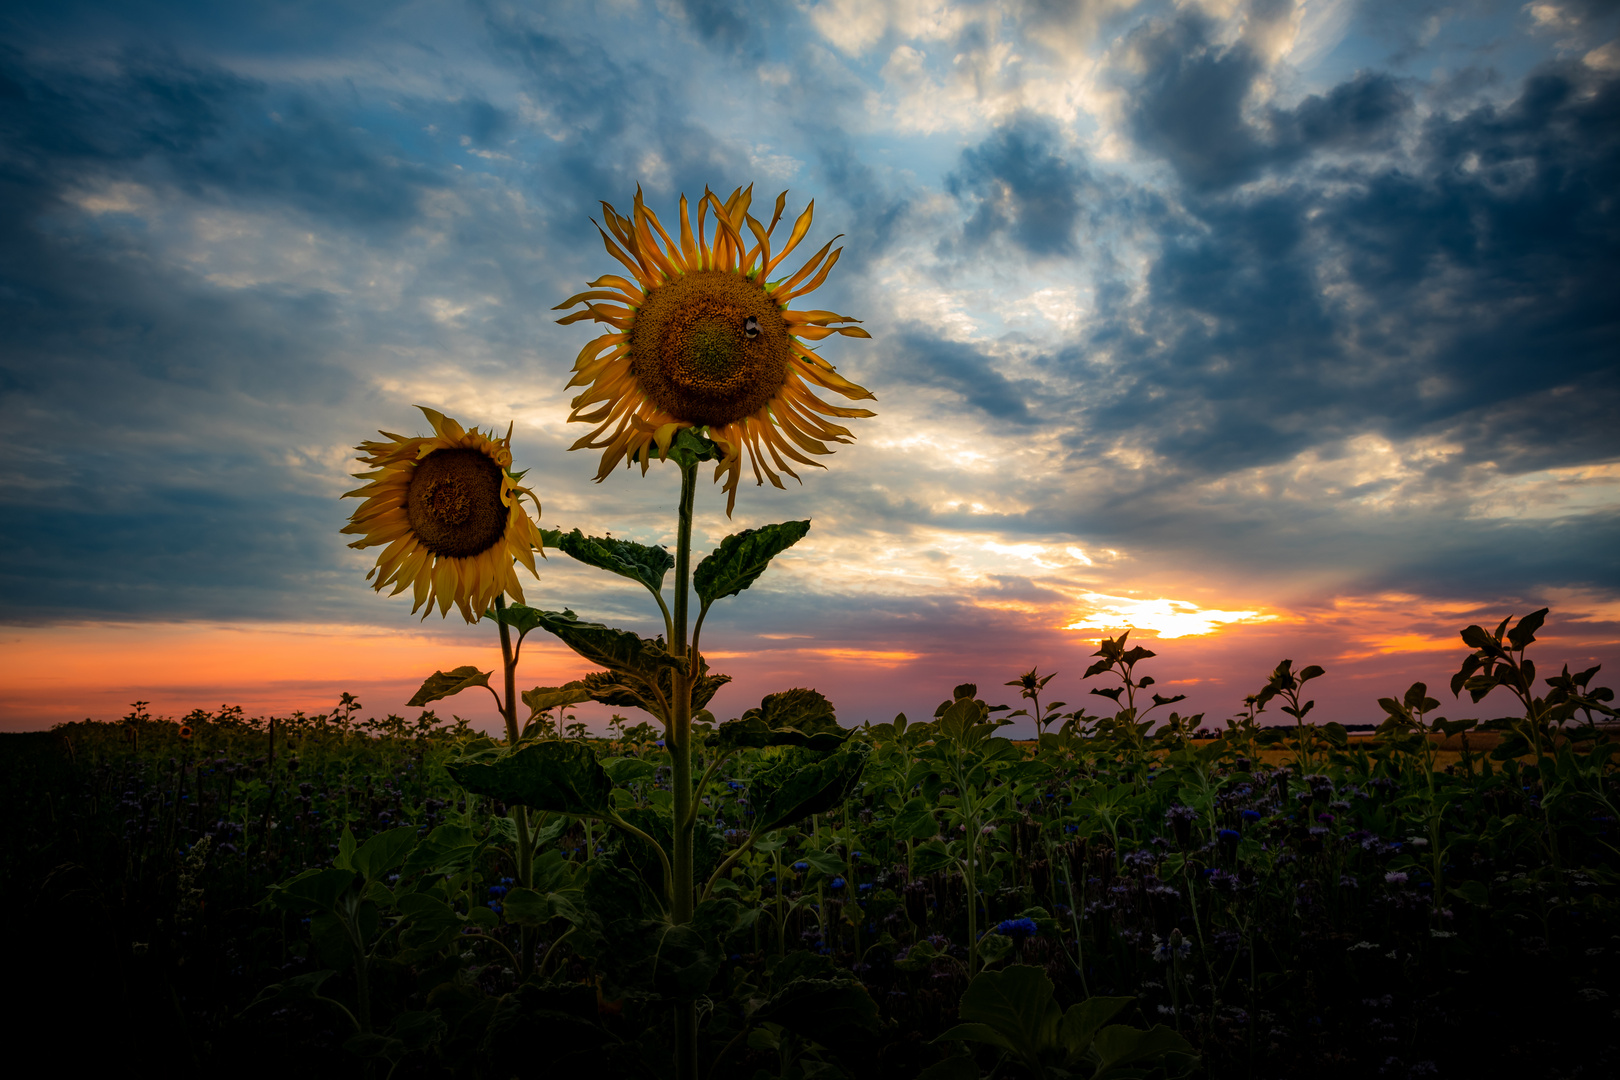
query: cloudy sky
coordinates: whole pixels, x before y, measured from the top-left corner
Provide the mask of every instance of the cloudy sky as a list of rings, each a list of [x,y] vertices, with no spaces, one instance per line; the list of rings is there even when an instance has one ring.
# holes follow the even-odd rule
[[[699,492],[700,547],[744,526],[809,516],[813,530],[757,588],[718,610],[705,637],[714,666],[738,677],[714,708],[733,716],[773,689],[817,685],[850,721],[926,715],[958,680],[996,687],[1037,663],[1072,705],[1096,637],[1126,628],[1160,654],[1144,668],[1212,719],[1229,715],[1281,657],[1324,665],[1318,710],[1344,722],[1376,720],[1374,698],[1455,670],[1460,626],[1552,606],[1542,664],[1620,662],[1620,10],[1604,0],[1264,0],[935,3],[924,0],[313,3],[52,3],[9,3],[0,19],[0,544],[0,727],[119,715],[137,697],[168,713],[238,701],[255,711],[325,708],[348,688],[373,712],[395,711],[433,668],[496,662],[490,628],[418,618],[365,586],[369,556],[344,546],[353,445],[377,430],[426,431],[415,403],[505,431],[545,506],[544,525],[669,542],[678,481],[671,466],[590,483],[596,465],[566,421],[568,369],[590,326],[557,327],[550,307],[612,268],[590,223],[602,199],[626,210],[638,184],[661,214],[708,186],[816,201],[815,247],[842,232],[845,255],[816,304],[863,318],[873,340],[831,339],[823,354],[879,397],[856,440],[787,491],[745,486],[729,522],[717,488]],[[652,632],[640,592],[553,555],[529,599]],[[560,649],[537,642],[519,675],[524,685],[557,683],[584,670]],[[451,703],[463,715],[492,719],[488,696]]]

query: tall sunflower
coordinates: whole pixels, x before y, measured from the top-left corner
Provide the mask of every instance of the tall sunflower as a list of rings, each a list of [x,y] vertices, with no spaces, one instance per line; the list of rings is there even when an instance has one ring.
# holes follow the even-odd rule
[[[521,603],[524,598],[514,569],[514,559],[538,576],[532,552],[544,548],[540,531],[518,501],[525,494],[541,509],[532,492],[518,484],[521,474],[511,474],[510,430],[505,438],[468,428],[432,409],[418,406],[435,429],[432,437],[407,437],[380,431],[387,441],[365,441],[356,448],[372,471],[355,474],[368,484],[343,496],[366,498],[341,532],[363,537],[348,546],[359,548],[387,545],[367,576],[377,591],[394,583],[393,595],[414,587],[413,613],[426,604],[425,619],[437,601],[442,617],[454,603],[469,623],[477,622],[497,597],[505,592]]]
[[[563,324],[589,319],[614,328],[580,350],[569,386],[589,387],[572,401],[570,420],[600,425],[570,448],[603,449],[597,480],[601,481],[622,461],[649,464],[652,447],[665,455],[677,430],[702,427],[723,452],[714,477],[726,476],[727,514],[733,510],[744,450],[758,482],[784,487],[777,470],[799,479],[788,461],[820,466],[805,454],[831,454],[827,442],[850,442],[851,431],[824,418],[872,417],[870,410],[835,406],[816,397],[816,387],[854,399],[873,399],[873,393],[843,378],[806,343],[834,334],[870,338],[861,327],[832,325],[859,321],[827,310],[789,310],[789,302],[820,287],[842,252],[828,243],[790,277],[769,278],[810,230],[814,201],[799,216],[784,247],[773,255],[770,237],[782,216],[787,193],[779,195],[768,227],[749,214],[752,186],[723,201],[706,188],[693,229],[685,196],[680,199],[679,242],[671,237],[637,191],[631,218],[602,202],[608,232],[599,227],[607,251],[630,271],[634,279],[605,275],[556,308],[586,307],[557,321]],[[705,222],[711,206],[715,216],[712,243]]]

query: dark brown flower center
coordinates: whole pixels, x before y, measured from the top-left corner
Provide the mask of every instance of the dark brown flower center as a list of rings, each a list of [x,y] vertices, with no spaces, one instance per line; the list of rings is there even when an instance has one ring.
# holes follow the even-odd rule
[[[759,284],[726,271],[696,271],[653,289],[636,315],[630,331],[631,369],[639,387],[656,406],[683,421],[718,427],[760,412],[784,385],[792,353],[782,311]]]
[[[406,492],[407,521],[420,542],[436,555],[448,557],[471,557],[487,551],[504,537],[510,509],[501,503],[502,469],[481,450],[463,447],[437,450],[417,462]]]

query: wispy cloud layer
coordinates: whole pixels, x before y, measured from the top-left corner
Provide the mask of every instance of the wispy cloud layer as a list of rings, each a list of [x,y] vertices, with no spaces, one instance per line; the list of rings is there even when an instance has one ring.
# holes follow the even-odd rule
[[[847,251],[821,302],[864,319],[875,339],[830,346],[828,357],[879,396],[879,415],[800,489],[743,491],[731,523],[710,502],[698,525],[707,542],[762,521],[813,517],[812,537],[720,625],[739,666],[773,677],[818,671],[884,703],[969,656],[1052,657],[1103,631],[1273,643],[1320,616],[1348,643],[1367,612],[1559,605],[1583,627],[1571,647],[1609,657],[1620,577],[1620,305],[1620,13],[1601,3],[1435,5],[1307,0],[1046,4],[828,1],[770,8],[711,0],[600,4],[259,5],[244,11],[179,4],[12,4],[0,24],[0,386],[7,422],[0,476],[0,616],[24,633],[93,622],[409,626],[404,609],[365,590],[365,558],[341,544],[353,444],[377,428],[409,429],[418,402],[487,426],[516,422],[517,467],[530,467],[550,524],[667,541],[670,478],[624,473],[592,486],[593,462],[568,452],[566,372],[587,331],[555,326],[550,306],[608,267],[589,217],[642,189],[662,213],[683,193],[750,183],[817,206],[816,246],[841,231]],[[553,559],[536,595],[605,617],[637,618],[634,598]]]

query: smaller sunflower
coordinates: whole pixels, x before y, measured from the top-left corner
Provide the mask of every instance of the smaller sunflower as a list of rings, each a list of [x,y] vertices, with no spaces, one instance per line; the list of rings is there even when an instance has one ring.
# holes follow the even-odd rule
[[[362,537],[348,546],[359,548],[386,545],[368,576],[377,592],[393,583],[393,595],[414,588],[413,614],[426,604],[425,619],[436,602],[443,617],[454,603],[469,623],[476,623],[497,597],[507,593],[520,603],[524,599],[514,568],[514,559],[538,576],[532,552],[544,549],[540,530],[518,502],[526,494],[541,509],[531,490],[518,485],[521,474],[511,474],[510,428],[505,438],[468,428],[432,409],[420,406],[436,433],[430,437],[407,437],[380,431],[388,441],[365,441],[356,448],[373,470],[355,476],[370,483],[343,496],[366,499],[341,532]]]

